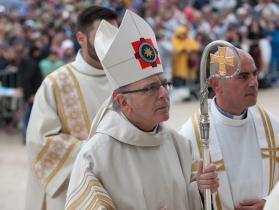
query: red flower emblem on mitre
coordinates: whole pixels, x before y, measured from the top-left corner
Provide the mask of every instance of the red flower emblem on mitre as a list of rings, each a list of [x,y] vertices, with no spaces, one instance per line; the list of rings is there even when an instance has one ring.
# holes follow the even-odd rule
[[[152,40],[150,39],[140,38],[139,40],[131,43],[135,52],[135,56],[137,60],[138,60],[140,64],[142,69],[149,67],[156,67],[157,65],[161,63],[159,58],[158,51],[154,46]]]

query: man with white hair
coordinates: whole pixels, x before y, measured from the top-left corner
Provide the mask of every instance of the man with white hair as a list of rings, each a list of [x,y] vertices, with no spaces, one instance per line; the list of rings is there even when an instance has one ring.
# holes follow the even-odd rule
[[[163,71],[159,55],[157,51],[157,45],[154,33],[148,24],[142,18],[127,10],[119,30],[108,23],[104,21],[100,24],[95,40],[96,51],[100,59],[110,83],[114,91],[112,95],[103,106],[94,120],[92,130],[94,135],[79,153],[72,172],[67,197],[66,209],[95,209],[103,207],[107,209],[152,210],[166,209],[171,210],[197,210],[202,208],[198,185],[201,192],[206,188],[216,192],[218,185],[218,179],[216,175],[214,166],[210,165],[202,170],[202,163],[197,177],[198,184],[192,180],[191,165],[192,161],[191,146],[188,141],[176,132],[161,123],[169,118],[169,89],[171,84],[164,78]],[[104,199],[101,206],[95,205],[96,199],[102,199],[102,195],[107,193],[110,195],[114,204]]]

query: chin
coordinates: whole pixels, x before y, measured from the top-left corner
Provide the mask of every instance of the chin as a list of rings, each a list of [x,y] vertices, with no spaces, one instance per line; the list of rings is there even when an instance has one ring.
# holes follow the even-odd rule
[[[164,115],[161,115],[160,120],[160,122],[163,122],[168,120],[169,118],[169,114],[168,113]]]
[[[247,107],[251,107],[255,105],[256,105],[257,101],[257,99],[253,100],[252,100],[247,103]]]

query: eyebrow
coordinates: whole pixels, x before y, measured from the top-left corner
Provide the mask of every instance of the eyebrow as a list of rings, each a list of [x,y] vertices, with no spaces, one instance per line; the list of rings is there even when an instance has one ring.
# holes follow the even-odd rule
[[[258,72],[260,71],[257,69],[255,69],[251,72],[245,72],[247,71],[238,73],[240,74],[244,74],[242,73],[247,74]]]
[[[259,71],[258,69],[253,70],[255,71],[249,72],[241,72],[236,76],[246,76],[252,74],[252,75],[256,75],[260,72]]]
[[[154,81],[148,84],[147,84],[144,86],[142,87],[148,87],[154,85],[161,84],[168,81],[166,80],[168,79],[162,79],[164,80],[160,80],[160,84],[159,82],[156,82]]]
[[[241,72],[237,75],[249,75],[251,73],[249,72]],[[254,73],[253,71],[252,73]]]

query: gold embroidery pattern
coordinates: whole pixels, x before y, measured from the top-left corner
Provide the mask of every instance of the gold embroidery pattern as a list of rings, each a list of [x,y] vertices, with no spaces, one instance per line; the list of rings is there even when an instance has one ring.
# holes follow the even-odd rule
[[[63,118],[63,122],[68,126],[64,126],[68,129],[64,132],[71,134],[80,140],[83,140],[87,138],[89,130],[89,121],[87,112],[80,89],[79,85],[68,64],[66,67],[67,71],[59,70],[55,72],[57,74],[55,78],[59,78],[54,81],[55,85],[55,92],[59,107],[61,118]]]
[[[202,157],[202,143],[200,134],[199,130],[200,116],[199,112],[196,112],[192,118],[192,123],[194,127],[194,130],[197,143],[199,151],[199,156]],[[219,160],[219,161],[212,162],[217,165],[217,171],[222,172],[220,171],[225,171],[224,161],[223,160]],[[217,191],[216,195],[216,199],[215,199],[217,207],[217,210],[222,210],[222,207],[219,192]],[[192,164],[192,169],[197,168],[197,166],[193,166]]]
[[[199,112],[197,112],[193,115],[195,116],[192,116],[192,123],[194,127],[194,131],[198,147],[199,151],[200,158],[201,157],[202,157],[203,152],[201,151],[203,151],[202,148],[202,143],[200,135],[199,127],[200,121],[200,116]]]
[[[222,210],[222,207],[220,197],[218,192],[217,191],[216,198],[216,206],[217,210]]]
[[[215,161],[211,162],[215,165],[216,165],[216,171],[222,172],[220,171],[225,171],[224,161],[222,160],[217,160],[219,161]]]
[[[216,171],[218,172],[225,171],[224,162],[223,160],[219,160],[219,161],[212,162],[215,166],[216,164]],[[195,161],[192,165],[192,170],[193,172],[197,172],[198,168],[197,161]]]
[[[192,163],[192,167],[191,168],[192,172],[197,172],[198,170],[198,166],[197,161],[196,161]]]
[[[279,151],[279,147],[277,146],[276,146],[274,133],[273,128],[271,123],[270,118],[267,113],[263,108],[258,105],[257,104],[258,111],[259,109],[260,114],[264,127],[265,134],[267,142],[268,148],[262,148],[261,151],[262,158],[269,158],[270,175],[269,182],[269,194],[273,188],[274,184],[275,166],[276,162],[279,162],[279,157],[276,156],[276,152],[278,152]]]
[[[79,84],[79,83],[73,73],[69,66],[69,64],[67,67],[68,71],[72,78],[74,83],[74,85],[76,88],[76,90],[78,94],[81,107],[82,113],[85,123],[88,133],[89,132],[91,124],[89,118],[89,117],[85,103],[81,91]]]
[[[95,178],[93,174],[88,170],[85,173],[80,185],[70,194],[68,198],[65,206],[67,210],[84,209],[97,210],[99,209],[114,210],[116,209],[110,197],[107,192],[99,181],[99,180]]]
[[[69,137],[64,134],[63,134],[59,136],[54,136],[47,139],[47,143],[43,148],[39,154],[37,158],[37,159],[32,162],[32,166],[36,176],[42,182],[45,189],[51,180],[57,173],[67,159],[70,154],[78,142],[77,140],[70,140]]]
[[[69,133],[69,128],[66,117],[64,111],[64,109],[62,103],[62,98],[61,93],[55,79],[51,74],[48,78],[52,81],[54,91],[56,100],[57,108],[58,112],[60,116],[60,120],[61,120],[63,126],[62,127],[62,132],[67,133]],[[66,78],[66,75],[60,75],[61,78]]]
[[[51,180],[58,172],[66,161],[78,142],[76,139],[83,140],[87,138],[89,130],[89,120],[85,104],[82,97],[79,85],[74,75],[69,67],[67,67],[67,71],[63,70],[58,70],[53,73],[56,75],[51,75],[48,77],[52,82],[57,103],[57,108],[62,124],[62,133],[67,133],[47,138],[46,143],[32,163],[32,166],[36,176],[42,182],[44,187],[46,188]],[[70,134],[76,138],[71,139],[67,134]]]

